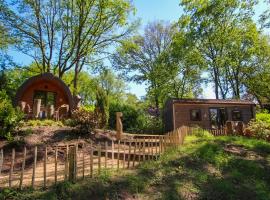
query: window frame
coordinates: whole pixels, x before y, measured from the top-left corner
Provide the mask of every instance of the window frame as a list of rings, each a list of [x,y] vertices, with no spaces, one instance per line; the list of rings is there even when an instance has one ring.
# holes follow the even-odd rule
[[[238,109],[233,109],[231,112],[232,121],[243,121],[242,111]],[[233,116],[234,116],[234,112],[239,112],[240,114],[240,119],[235,120]]]
[[[190,121],[196,121],[194,122],[198,121],[196,122],[202,121],[202,116],[201,109],[190,109]],[[199,118],[197,119],[198,118],[194,119],[192,113],[194,111],[198,111],[199,115]]]

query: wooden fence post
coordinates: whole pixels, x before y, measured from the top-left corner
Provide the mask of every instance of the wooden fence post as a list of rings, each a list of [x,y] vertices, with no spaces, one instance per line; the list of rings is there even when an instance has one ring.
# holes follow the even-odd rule
[[[126,142],[124,140],[123,149],[123,168],[125,168],[125,150]]]
[[[93,175],[93,144],[91,140],[90,145],[90,176],[92,179]]]
[[[84,173],[82,175],[84,180],[85,176],[85,144],[84,142],[82,148],[82,152],[83,156],[82,154],[83,158],[82,157],[83,161],[83,164],[82,162],[83,167],[82,171],[83,169],[82,173]]]
[[[120,140],[118,140],[117,151],[117,168],[119,171],[120,159]]]
[[[134,167],[135,166],[135,162],[137,149],[137,139],[135,139],[135,141],[133,153],[133,162],[132,166]]]
[[[111,150],[112,158],[112,168],[114,168],[114,141],[112,139],[112,152]]]
[[[21,172],[20,183],[19,187],[21,191],[22,189],[24,175],[25,164],[26,156],[26,147],[24,147],[24,149],[23,158]]]
[[[58,160],[58,148],[56,145],[55,150],[55,185],[57,182],[57,174]]]
[[[129,140],[129,144],[128,157],[128,168],[130,168],[130,158],[131,154],[130,156],[131,152],[131,140]]]
[[[0,175],[1,175],[3,163],[4,158],[3,149],[1,149],[0,154]]]
[[[36,167],[37,161],[37,146],[35,146],[34,153],[34,163],[33,167],[32,182],[32,188],[34,188],[35,180]]]
[[[145,161],[145,137],[143,137],[143,161]]]
[[[102,173],[101,172],[101,145],[99,141],[98,146],[98,174]]]
[[[108,146],[108,142],[106,140],[105,143],[105,169],[107,169],[107,164],[108,154],[107,150]]]
[[[11,189],[12,185],[12,178],[14,166],[15,158],[15,150],[16,149],[12,148],[12,156],[11,160],[12,158],[11,163],[10,171],[9,178],[9,186]]]
[[[68,175],[69,181],[72,181],[72,183],[75,179],[75,153],[76,149],[75,151],[76,147],[75,146],[71,146],[69,149],[69,177]]]
[[[65,163],[65,180],[69,179],[68,178],[68,167],[69,153],[69,146],[67,143],[66,148]]]
[[[78,166],[78,143],[76,143],[75,146],[75,153],[74,168],[74,180],[77,180],[78,174],[78,168],[77,170]]]
[[[45,146],[44,159],[44,188],[48,187],[47,186],[46,182],[47,178],[47,168],[46,170],[47,164],[47,146]]]

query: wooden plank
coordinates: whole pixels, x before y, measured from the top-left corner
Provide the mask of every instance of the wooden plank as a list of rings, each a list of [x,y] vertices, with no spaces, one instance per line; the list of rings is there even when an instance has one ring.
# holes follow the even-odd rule
[[[126,143],[125,140],[122,147],[123,151],[123,168],[125,168],[125,149]]]
[[[75,176],[74,177],[76,181],[78,177],[78,152],[79,154],[78,147],[78,143],[76,143],[75,148],[75,156],[74,163],[75,161],[74,168],[74,174]]]
[[[82,172],[83,174],[82,175],[84,180],[85,176],[85,143],[83,143],[82,150],[82,157],[83,161],[82,159],[83,164],[82,162],[83,166],[83,171]]]
[[[66,147],[65,162],[65,180],[68,180],[68,167],[69,169],[68,165],[69,161],[68,163],[69,159],[69,146],[67,143]]]
[[[145,153],[145,138],[144,136],[143,143],[143,160],[144,162],[146,157],[145,156],[146,151]]]
[[[101,145],[99,141],[98,146],[98,174],[102,173],[101,172]]]
[[[73,182],[75,179],[75,148],[76,150],[75,146],[70,146],[69,149],[69,154],[68,152],[69,158],[68,156],[69,164],[69,173],[68,177],[69,181]]]
[[[57,182],[57,174],[58,160],[58,148],[56,145],[55,150],[55,185]]]
[[[119,169],[120,161],[120,140],[118,140],[117,151],[117,169]]]
[[[22,166],[21,171],[20,182],[19,187],[21,191],[22,189],[23,184],[24,172],[25,167],[26,155],[26,147],[24,147],[24,151],[23,155]]]
[[[108,154],[108,150],[107,152],[108,148],[108,143],[109,142],[105,141],[105,169],[107,169],[107,164]]]
[[[112,139],[111,143],[112,141],[112,152],[111,150],[112,156],[112,168],[114,168],[114,141]]]
[[[14,167],[15,157],[15,150],[16,149],[12,148],[12,153],[11,164],[9,176],[9,186],[11,189],[12,185],[12,179]]]
[[[45,189],[47,186],[47,168],[46,170],[47,166],[47,146],[45,146],[44,159],[44,167],[43,165],[44,171],[44,184],[43,185]]]
[[[136,157],[137,149],[137,139],[135,139],[135,142],[133,152],[133,163],[132,165],[134,168],[135,164]]]
[[[1,149],[0,154],[0,175],[1,175],[3,164],[4,158],[3,149]]]
[[[142,145],[141,144],[141,139],[138,143],[138,152],[139,150],[138,155],[138,162],[140,165],[141,161],[141,149]]]
[[[90,145],[90,176],[92,179],[93,175],[93,144],[91,140]]]
[[[160,136],[156,136],[155,139],[155,157],[157,160],[158,156],[158,151],[159,139],[158,141],[159,137]]]
[[[36,171],[37,157],[37,146],[35,146],[34,153],[34,160],[33,167],[32,182],[32,188],[34,188],[35,184],[35,179]]]
[[[131,152],[131,142],[133,141],[129,140],[129,144],[128,155],[128,168],[130,168],[130,164]]]

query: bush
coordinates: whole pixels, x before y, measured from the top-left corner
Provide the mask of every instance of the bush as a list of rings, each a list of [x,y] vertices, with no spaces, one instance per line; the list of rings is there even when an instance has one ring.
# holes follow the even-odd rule
[[[161,118],[157,118],[149,115],[147,112],[142,109],[126,104],[112,103],[109,108],[109,126],[111,129],[115,129],[116,119],[116,112],[122,112],[123,114],[122,122],[123,124],[123,130],[128,132],[135,133],[143,133],[147,134],[156,133],[154,134],[163,132],[163,126]]]
[[[24,115],[23,114],[18,108],[14,108],[12,104],[5,91],[0,91],[0,136],[5,138],[9,140],[12,140],[13,138],[13,134],[15,130],[15,128],[19,125],[20,121],[22,121]]]
[[[245,133],[246,135],[254,137],[258,139],[263,139],[269,141],[270,141],[270,114],[266,112],[261,112],[263,113],[258,113],[256,116],[256,120],[252,120],[248,125],[248,127],[245,131]]]
[[[77,110],[73,111],[72,116],[74,121],[74,125],[78,126],[81,132],[84,133],[88,133],[92,131],[93,129],[97,127],[98,123],[97,117],[93,111],[89,111],[89,110],[83,107]]]

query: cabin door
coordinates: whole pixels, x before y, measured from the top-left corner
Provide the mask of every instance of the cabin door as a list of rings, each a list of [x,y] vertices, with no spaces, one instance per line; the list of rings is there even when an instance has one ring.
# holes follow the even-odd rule
[[[209,109],[210,119],[210,123],[211,129],[220,129],[224,127],[227,120],[227,113],[225,108],[211,108]]]

